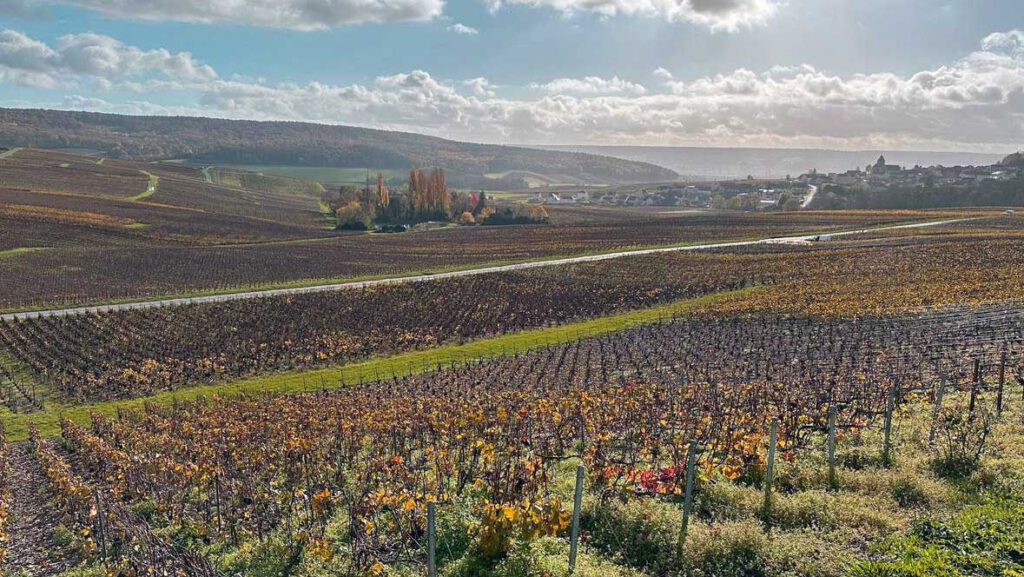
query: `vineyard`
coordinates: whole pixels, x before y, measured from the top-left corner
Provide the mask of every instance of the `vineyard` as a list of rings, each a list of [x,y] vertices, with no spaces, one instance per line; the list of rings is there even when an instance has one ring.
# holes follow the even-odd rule
[[[674,278],[640,275],[646,263],[630,263],[625,268],[595,274],[595,266],[519,271],[411,284],[389,285],[368,289],[64,317],[47,317],[9,323],[0,327],[0,340],[40,379],[64,395],[80,401],[141,395],[189,384],[217,382],[265,372],[350,362],[370,357],[560,323],[738,287],[758,281],[741,259],[733,266],[691,268]]]
[[[679,509],[688,490],[688,461],[698,473],[696,512],[713,515],[722,495],[771,486],[771,467],[797,466],[831,429],[847,447],[867,447],[879,427],[886,430],[885,444],[876,449],[883,469],[896,458],[889,432],[895,414],[917,402],[935,406],[932,431],[942,422],[941,404],[970,401],[970,414],[1024,402],[1008,394],[1013,381],[1024,382],[1024,310],[994,304],[885,318],[829,319],[708,317],[673,320],[603,336],[415,375],[290,396],[256,395],[228,401],[215,399],[123,411],[113,419],[95,414],[87,428],[65,420],[60,442],[33,437],[30,444],[75,540],[79,559],[121,574],[426,575],[427,564],[437,564],[445,575],[488,574],[525,544],[542,541],[559,552],[569,536],[573,510],[583,506],[566,492],[567,467],[578,463],[586,473],[586,505],[580,522],[594,575],[691,574],[702,558],[673,533],[643,535],[645,545],[623,543],[623,515],[637,505],[651,511]],[[811,521],[788,518],[786,484],[832,487],[847,477],[821,471],[813,478],[779,476],[778,504],[766,497],[761,522],[783,528],[812,528]],[[842,475],[866,458],[863,448],[847,455]],[[428,527],[428,509],[440,511],[435,536]]]
[[[13,309],[426,271],[634,248],[854,229],[926,219],[958,219],[939,226],[656,254],[382,284],[342,290],[0,321],[0,443],[0,568],[4,577],[381,577],[910,577],[1007,577],[1024,572],[1015,519],[1024,496],[1024,246],[1019,219],[969,212],[843,212],[662,214],[651,210],[554,206],[549,226],[444,227],[400,234],[335,234],[307,206],[317,189],[251,174],[18,150],[0,163],[21,184],[1,190],[0,244],[0,308]],[[59,169],[84,175],[82,191],[61,190]],[[37,176],[18,163],[34,163],[48,171]]]
[[[652,246],[762,238],[790,234],[864,227],[889,223],[956,217],[965,213],[931,212],[817,212],[760,215],[728,214],[667,215],[619,211],[611,217],[604,211],[562,207],[550,209],[552,226],[462,227],[395,235],[332,233],[293,224],[215,212],[209,206],[168,208],[161,192],[178,186],[173,179],[162,177],[156,195],[137,203],[10,191],[11,204],[24,204],[26,195],[36,204],[52,205],[68,211],[100,212],[144,225],[113,230],[82,226],[69,227],[52,220],[0,219],[0,252],[18,247],[47,248],[0,258],[0,309],[48,308],[126,299],[296,283],[324,282],[371,276],[391,276],[495,262],[518,261]],[[0,205],[6,193],[0,189]]]
[[[1024,295],[1024,254],[1018,241],[961,241],[910,245],[810,250],[799,247],[772,246],[702,253],[672,253],[364,289],[162,308],[13,321],[0,326],[0,342],[41,381],[63,397],[79,401],[131,397],[194,384],[209,384],[253,375],[352,362],[368,358],[570,322],[748,286],[758,289],[716,301],[708,310],[725,314],[768,312],[834,317],[894,314],[904,310],[957,304],[994,302]]]

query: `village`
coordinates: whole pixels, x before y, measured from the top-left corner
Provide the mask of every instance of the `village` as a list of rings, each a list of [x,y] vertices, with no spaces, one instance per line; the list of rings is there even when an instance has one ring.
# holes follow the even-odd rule
[[[958,192],[965,196],[1004,189],[1014,182],[1024,178],[1024,154],[1016,153],[1008,156],[999,163],[986,166],[915,166],[910,168],[888,163],[882,154],[874,164],[840,173],[823,173],[813,169],[795,178],[761,179],[750,177],[746,179],[711,182],[679,182],[584,189],[565,188],[533,190],[531,202],[547,204],[586,204],[635,207],[646,206],[702,208],[747,210],[818,208],[827,203],[834,204],[836,197],[915,194],[924,191]]]

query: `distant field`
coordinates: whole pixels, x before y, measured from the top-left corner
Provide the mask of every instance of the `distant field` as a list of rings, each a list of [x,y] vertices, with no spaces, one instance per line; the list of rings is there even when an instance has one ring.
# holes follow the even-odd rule
[[[404,171],[389,169],[365,168],[344,168],[324,166],[267,165],[266,165],[221,165],[222,167],[262,174],[318,182],[325,185],[332,184],[339,184],[364,183],[368,175],[373,180],[378,172],[384,173],[385,178],[404,178],[408,175]]]
[[[115,247],[69,246],[59,251],[42,251],[0,260],[0,310],[55,305],[68,306],[94,302],[262,287],[320,283],[355,278],[402,275],[484,263],[507,262],[612,251],[631,248],[757,238],[815,231],[837,230],[950,216],[940,212],[816,212],[761,214],[734,213],[657,216],[647,211],[619,211],[580,207],[551,207],[552,225],[460,227],[393,235],[350,233],[312,240],[201,247],[185,245],[139,246],[123,242]],[[0,249],[22,246],[48,246],[39,240],[25,241],[22,234],[5,238],[6,231],[0,228]],[[45,231],[50,235],[59,233],[59,229]]]
[[[519,178],[527,182],[530,188],[548,187],[555,186],[574,186],[589,185],[601,182],[590,178],[560,174],[542,173],[527,171],[517,170],[513,171],[496,172],[485,174],[485,177],[490,179]]]
[[[149,394],[182,386],[292,369],[358,361],[368,356],[390,354],[597,317],[756,285],[708,304],[707,308],[729,314],[758,312],[800,314],[821,318],[852,318],[896,315],[924,307],[998,302],[1024,295],[1022,239],[999,241],[963,237],[939,242],[849,248],[821,243],[810,247],[763,245],[708,251],[667,253],[435,280],[427,283],[385,285],[368,289],[284,296],[36,320],[0,326],[0,343],[7,342],[29,366],[47,367],[48,384],[63,395],[87,401]],[[64,349],[77,351],[59,374],[53,367],[60,365],[46,345],[48,335],[90,335],[61,337]],[[86,351],[119,350],[116,358],[91,358]],[[167,351],[163,343],[188,343]],[[93,375],[88,384],[81,383],[81,374]],[[154,325],[163,328],[157,335],[146,329]]]
[[[319,205],[319,184],[231,171],[238,178],[232,187],[208,182],[201,169],[175,163],[146,163],[90,157],[60,152],[18,148],[0,159],[0,250],[29,246],[100,249],[113,247],[190,246],[322,237],[331,234]]]
[[[325,189],[323,185],[317,182],[289,177],[271,175],[263,172],[254,172],[218,167],[208,167],[203,169],[204,179],[216,184],[236,188],[254,190],[271,193],[288,194],[313,197],[319,199]]]

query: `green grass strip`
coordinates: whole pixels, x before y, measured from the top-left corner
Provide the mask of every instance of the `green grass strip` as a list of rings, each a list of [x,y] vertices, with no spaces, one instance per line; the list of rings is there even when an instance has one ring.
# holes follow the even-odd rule
[[[148,183],[146,191],[130,198],[127,200],[134,201],[139,201],[151,196],[156,192],[159,181],[159,177],[146,171],[139,171],[148,176]]]
[[[134,399],[101,402],[74,406],[49,403],[45,410],[33,413],[14,414],[4,409],[0,414],[9,439],[15,441],[27,439],[28,427],[33,422],[43,436],[59,435],[59,417],[64,416],[86,425],[92,412],[115,416],[118,409],[139,408],[146,402],[164,404],[217,395],[222,398],[258,392],[292,393],[318,389],[322,386],[332,388],[382,377],[401,376],[418,373],[451,363],[492,357],[511,352],[529,350],[623,330],[684,314],[723,298],[746,294],[758,288],[753,287],[671,302],[666,304],[553,327],[532,329],[506,335],[372,359],[342,366],[253,377],[222,384],[197,386]]]
[[[31,253],[48,249],[46,247],[20,247],[6,250],[0,250],[0,258],[14,257],[19,255]]]

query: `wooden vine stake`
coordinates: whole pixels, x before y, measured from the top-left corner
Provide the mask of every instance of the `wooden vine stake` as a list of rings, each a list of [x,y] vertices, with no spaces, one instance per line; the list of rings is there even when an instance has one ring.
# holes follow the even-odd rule
[[[933,409],[931,423],[929,431],[929,445],[933,445],[935,440],[936,432],[936,427],[943,401],[947,377],[945,373],[941,373],[940,379],[936,395],[935,404]]]
[[[427,502],[427,532],[428,536],[427,549],[427,561],[428,577],[436,577],[436,507],[434,501]]]
[[[764,487],[764,499],[762,507],[762,518],[766,528],[770,529],[771,523],[771,505],[775,455],[776,451],[778,418],[773,416],[770,427],[768,454],[765,472]]]
[[[96,519],[103,562],[104,566],[107,566],[108,561],[106,529],[104,521],[104,512],[99,492],[94,489],[93,494],[96,510]]]
[[[1000,359],[998,378],[998,387],[996,407],[997,409],[997,415],[1001,415],[1003,408],[1004,397],[1005,379],[1006,357],[1006,353],[1004,349],[1001,354]]]
[[[691,441],[688,448],[686,460],[685,483],[683,510],[682,520],[677,545],[677,554],[680,559],[682,558],[688,529],[688,524],[692,509],[697,450],[696,442]]]
[[[981,378],[981,370],[980,359],[975,359],[974,364],[972,385],[970,394],[969,407],[969,412],[973,414],[976,407],[977,396],[979,391]]]
[[[570,576],[574,573],[578,554],[578,547],[580,532],[580,520],[584,479],[585,475],[585,468],[581,465],[577,467],[574,495],[574,504],[571,523],[569,563],[568,572]]]
[[[883,466],[888,467],[892,465],[892,425],[895,402],[895,386],[888,391],[884,420],[884,435],[882,457],[882,462]]]
[[[835,407],[830,407],[828,413],[827,436],[827,459],[828,467],[827,484],[833,490],[839,489],[839,484],[836,466],[836,424],[837,416]]]

